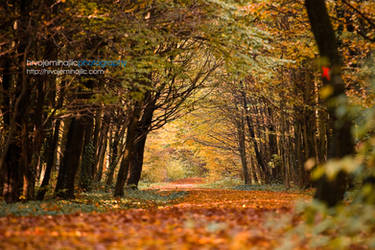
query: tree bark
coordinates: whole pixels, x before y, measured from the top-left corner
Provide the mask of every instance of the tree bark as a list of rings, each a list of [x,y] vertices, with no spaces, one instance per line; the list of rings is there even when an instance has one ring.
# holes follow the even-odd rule
[[[139,113],[138,113],[134,110],[131,116],[129,117],[130,121],[127,128],[127,132],[125,144],[125,154],[121,162],[120,167],[118,174],[114,192],[114,196],[118,196],[119,197],[123,196],[124,192],[124,186],[126,181],[128,177],[128,173],[130,166],[131,163],[134,163],[135,153],[136,148],[135,147],[136,136],[137,122]]]
[[[30,110],[34,103],[31,105],[30,96],[32,88],[25,74],[25,59],[32,41],[28,37],[28,23],[30,16],[31,1],[22,1],[14,4],[15,11],[19,11],[19,26],[16,30],[16,38],[14,42],[17,46],[16,51],[17,55],[15,59],[16,61],[17,73],[12,77],[9,69],[6,68],[10,66],[10,61],[5,61],[6,65],[3,83],[3,88],[8,96],[5,101],[10,101],[5,103],[4,112],[10,116],[4,118],[8,119],[9,123],[5,122],[4,126],[8,133],[0,160],[0,169],[5,177],[4,186],[6,187],[3,189],[5,201],[9,203],[18,201],[23,193],[24,176],[26,175],[26,168],[30,162],[28,148],[30,141],[26,139],[32,134],[32,132],[28,115]],[[14,97],[11,98],[11,85],[14,85]]]
[[[247,126],[248,127],[249,135],[252,141],[254,149],[256,160],[260,170],[260,172],[262,176],[263,181],[267,183],[268,181],[267,170],[263,160],[263,158],[260,151],[257,143],[256,140],[255,132],[253,126],[252,127],[251,115],[249,112],[247,99],[245,91],[242,88],[241,92],[243,105],[243,109],[245,110],[245,114]]]
[[[102,111],[101,109],[95,112],[95,126],[93,134],[93,141],[94,157],[93,164],[91,168],[92,172],[90,173],[92,180],[95,180],[95,178],[97,171],[97,164],[99,160],[99,156],[100,148],[99,143],[101,143],[100,140],[101,139],[99,135],[102,127]]]
[[[110,149],[111,147],[110,154],[110,160],[109,167],[107,173],[106,186],[106,190],[108,190],[112,187],[114,175],[115,170],[121,156],[120,155],[121,151],[119,147],[120,141],[120,140],[124,135],[125,131],[125,127],[121,127],[120,123],[119,125],[118,123],[113,140],[110,144]]]
[[[57,119],[54,129],[53,134],[50,139],[51,139],[51,144],[50,142],[47,149],[48,151],[46,164],[46,168],[42,182],[37,195],[37,200],[43,200],[49,184],[50,176],[51,178],[52,169],[54,168],[56,161],[55,162],[57,151],[58,142],[59,136],[59,132],[61,121]]]
[[[83,146],[85,126],[84,123],[83,118],[71,118],[64,154],[59,170],[58,178],[55,191],[55,196],[65,199],[70,199],[74,198],[74,183],[76,174],[80,163],[80,159],[82,151]]]
[[[87,119],[88,124],[85,128],[85,132],[84,145],[82,157],[82,162],[80,171],[80,175],[79,186],[82,190],[86,191],[90,191],[91,189],[93,179],[92,178],[92,171],[95,154],[94,147],[92,139],[93,131],[93,117],[89,113]]]
[[[240,155],[242,168],[242,171],[245,185],[250,184],[249,174],[248,170],[247,161],[246,149],[245,142],[245,130],[243,114],[241,114],[238,122],[237,123],[238,144],[238,150]]]
[[[124,192],[124,186],[126,181],[128,187],[131,188],[137,189],[138,183],[140,179],[143,165],[144,151],[147,135],[151,126],[153,115],[156,108],[155,104],[157,98],[153,98],[150,91],[147,91],[144,95],[143,101],[136,102],[133,108],[132,114],[129,118],[130,121],[128,125],[125,149],[125,156],[124,165],[121,165],[120,168],[116,184],[114,194],[116,196],[122,196]],[[126,178],[129,170],[129,175],[127,181]],[[145,104],[145,108],[141,107]]]
[[[98,158],[97,167],[97,169],[95,179],[98,184],[100,183],[102,178],[103,172],[104,163],[106,150],[107,148],[108,138],[109,124],[103,123],[101,135]],[[103,119],[105,120],[106,116],[105,115]]]
[[[328,77],[323,78],[323,85],[332,89],[333,94],[325,99],[325,104],[328,110],[329,118],[329,127],[330,131],[328,137],[328,160],[333,159],[340,158],[350,154],[354,153],[354,144],[351,132],[352,123],[350,118],[346,116],[338,118],[336,114],[337,102],[337,96],[345,96],[345,85],[341,77],[341,58],[338,51],[336,38],[332,27],[324,0],[305,0],[305,4],[313,33],[323,62],[328,61],[324,66],[329,67],[331,72],[330,80]],[[315,195],[315,198],[324,202],[329,206],[333,206],[342,200],[346,189],[346,176],[344,172],[340,172],[334,181],[330,181],[325,177],[318,181],[317,191]]]
[[[51,141],[46,143],[48,144],[47,148],[47,152],[46,169],[44,175],[43,180],[37,195],[37,200],[43,200],[48,187],[52,171],[55,167],[56,163],[57,150],[59,138],[59,133],[61,122],[60,118],[59,119],[55,121],[55,124],[54,129],[51,133],[51,137],[46,139],[51,139]],[[62,108],[65,94],[65,83],[66,82],[62,81],[59,95],[57,103],[57,108]]]

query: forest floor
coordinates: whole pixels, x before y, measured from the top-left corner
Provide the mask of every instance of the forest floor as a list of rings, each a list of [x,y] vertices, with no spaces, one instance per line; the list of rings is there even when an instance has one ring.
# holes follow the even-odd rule
[[[105,212],[77,213],[61,215],[21,216],[22,217],[8,216],[0,218],[0,249],[163,249],[273,249],[280,244],[281,236],[275,229],[280,222],[280,217],[292,213],[295,201],[299,199],[310,200],[308,195],[286,192],[258,191],[242,191],[222,189],[209,189],[199,188],[200,180],[185,180],[157,187],[163,190],[184,190],[189,192],[177,202],[163,206],[157,205],[140,208],[109,210]]]

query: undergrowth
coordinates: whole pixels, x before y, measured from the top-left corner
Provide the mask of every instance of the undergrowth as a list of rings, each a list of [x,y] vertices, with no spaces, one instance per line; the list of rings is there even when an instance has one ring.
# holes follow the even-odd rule
[[[127,190],[123,198],[114,198],[111,194],[102,192],[90,193],[83,193],[79,195],[74,199],[70,200],[59,200],[53,199],[42,201],[37,201],[19,202],[11,204],[8,204],[3,201],[0,202],[0,217],[9,216],[9,215],[18,216],[54,215],[78,213],[101,212],[105,212],[109,210],[119,209],[140,208],[146,208],[164,206],[176,203],[188,193],[180,191],[176,192],[160,192],[152,190]]]
[[[250,184],[244,185],[242,180],[233,178],[226,178],[210,183],[199,184],[198,187],[204,188],[221,189],[229,189],[245,191],[269,191],[280,192],[301,193],[312,194],[314,190],[310,189],[305,190],[295,186],[288,187],[284,186],[286,185],[273,183],[260,185],[261,184]]]

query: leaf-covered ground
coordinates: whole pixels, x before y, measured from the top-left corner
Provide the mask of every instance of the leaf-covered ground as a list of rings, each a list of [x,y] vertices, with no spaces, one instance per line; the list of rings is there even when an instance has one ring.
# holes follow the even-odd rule
[[[0,218],[0,249],[250,249],[272,249],[280,242],[279,236],[270,230],[272,223],[278,223],[278,218],[282,215],[291,212],[295,199],[310,199],[305,195],[294,193],[263,191],[248,191],[209,189],[191,189],[180,202],[166,206],[158,204],[149,205],[145,208],[140,208],[109,210],[105,212],[79,213],[64,215],[22,216],[23,217],[9,216]]]

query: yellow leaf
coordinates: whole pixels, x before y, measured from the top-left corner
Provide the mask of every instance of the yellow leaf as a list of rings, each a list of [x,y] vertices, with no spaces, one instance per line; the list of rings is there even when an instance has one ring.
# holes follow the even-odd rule
[[[320,91],[320,97],[323,99],[325,99],[332,95],[334,90],[332,86],[331,85],[327,85],[323,87]]]

